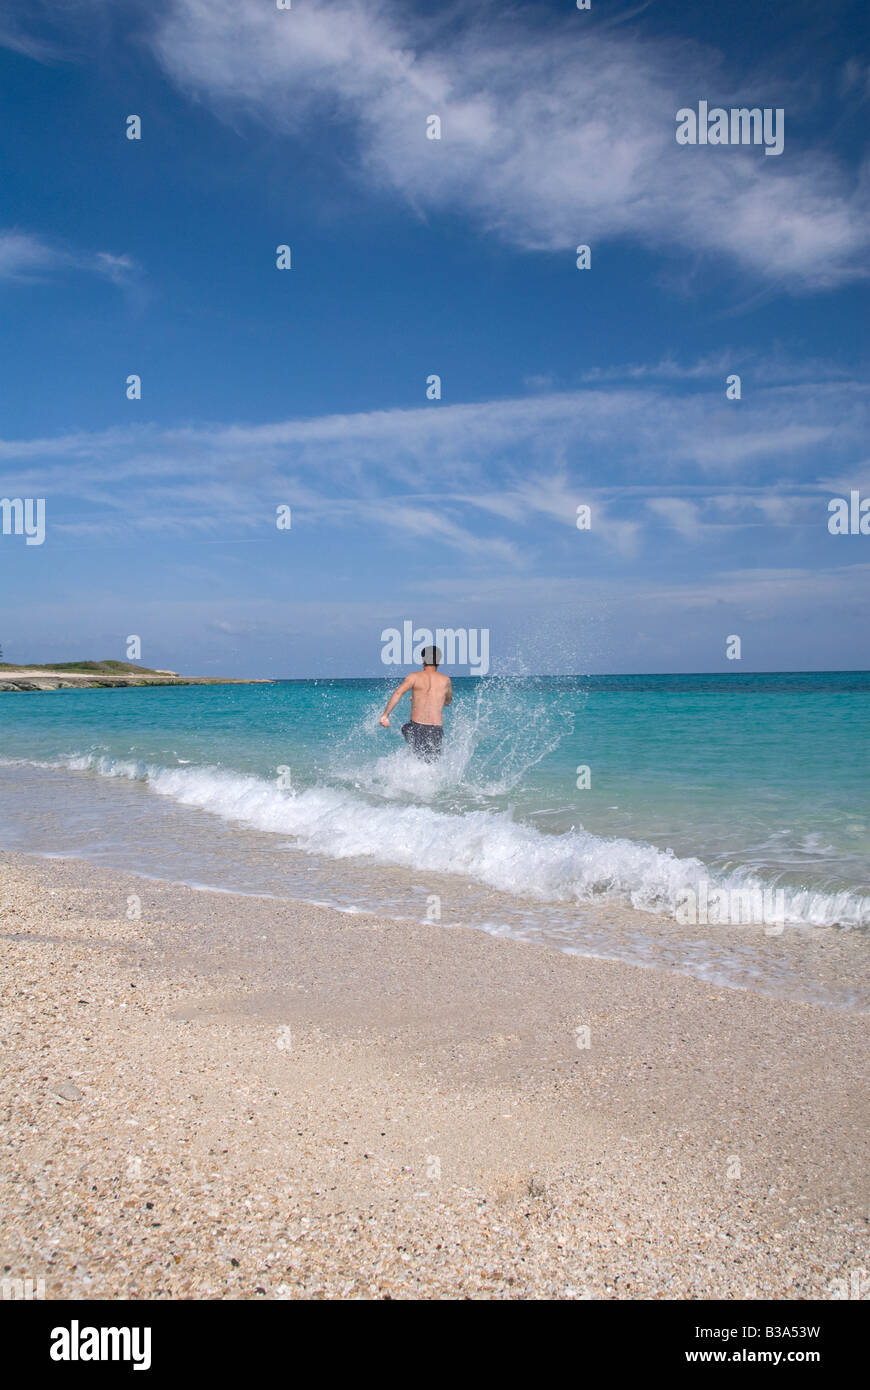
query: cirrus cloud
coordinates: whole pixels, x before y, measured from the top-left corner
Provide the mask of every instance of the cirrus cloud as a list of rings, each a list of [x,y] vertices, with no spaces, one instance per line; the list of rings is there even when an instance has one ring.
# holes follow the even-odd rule
[[[764,159],[756,148],[677,147],[674,113],[702,97],[723,105],[784,105],[788,127],[800,113],[801,91],[772,73],[751,90],[722,72],[721,56],[692,42],[646,38],[578,14],[542,23],[532,11],[474,6],[467,18],[453,13],[439,24],[391,3],[310,0],[289,12],[246,0],[172,0],[151,37],[158,59],[181,90],[231,119],[241,112],[297,138],[338,124],[358,146],[360,174],[373,186],[401,196],[421,214],[441,210],[464,213],[489,233],[522,250],[570,253],[575,243],[621,238],[684,259],[719,257],[759,280],[793,290],[817,290],[865,276],[870,184],[866,169],[853,179],[827,152],[789,144],[785,161]],[[436,113],[442,120],[442,140],[425,139],[426,119]]]

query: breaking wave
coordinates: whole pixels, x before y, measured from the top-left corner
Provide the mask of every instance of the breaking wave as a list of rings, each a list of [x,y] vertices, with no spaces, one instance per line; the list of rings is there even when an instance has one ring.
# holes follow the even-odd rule
[[[717,878],[698,858],[682,858],[644,842],[592,834],[581,827],[560,833],[546,833],[503,810],[443,811],[416,801],[403,805],[398,815],[395,804],[376,804],[366,794],[367,789],[316,785],[303,789],[284,788],[265,778],[201,766],[165,767],[97,754],[82,754],[42,765],[143,782],[151,792],[234,823],[291,839],[295,848],[331,859],[359,859],[436,873],[463,875],[496,890],[536,901],[585,903],[613,897],[650,912],[674,913],[705,880],[712,891],[740,892],[783,889],[785,922],[823,926],[862,927],[870,926],[870,897],[849,890],[835,893],[793,887],[738,870]],[[366,775],[389,797],[389,771],[382,768]],[[415,777],[426,771],[403,758],[400,763]]]

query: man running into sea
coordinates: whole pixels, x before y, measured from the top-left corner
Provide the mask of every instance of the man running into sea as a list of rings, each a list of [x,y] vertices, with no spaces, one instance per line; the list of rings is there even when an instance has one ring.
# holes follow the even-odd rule
[[[402,726],[401,733],[418,758],[430,763],[440,756],[443,736],[442,716],[444,707],[452,703],[452,687],[450,678],[438,672],[437,667],[443,656],[437,647],[431,646],[422,649],[422,670],[413,672],[400,684],[391,696],[379,723],[385,728],[390,728],[389,715],[407,691],[412,691],[411,720]]]

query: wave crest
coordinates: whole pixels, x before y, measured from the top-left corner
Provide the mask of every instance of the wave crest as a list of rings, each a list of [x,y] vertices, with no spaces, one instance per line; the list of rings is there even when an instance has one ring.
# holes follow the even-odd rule
[[[671,913],[706,879],[712,891],[769,890],[776,885],[740,871],[716,878],[698,858],[682,858],[643,842],[598,836],[580,828],[552,835],[516,820],[506,811],[471,810],[460,813],[440,811],[425,805],[378,805],[349,790],[318,785],[297,792],[257,776],[228,772],[212,767],[163,767],[91,753],[43,765],[144,782],[152,792],[258,831],[291,837],[297,849],[332,859],[362,858],[421,871],[463,875],[496,890],[539,901],[588,903],[601,898],[619,898],[646,912]],[[851,927],[870,925],[870,898],[847,891],[836,893],[784,888],[786,922]]]

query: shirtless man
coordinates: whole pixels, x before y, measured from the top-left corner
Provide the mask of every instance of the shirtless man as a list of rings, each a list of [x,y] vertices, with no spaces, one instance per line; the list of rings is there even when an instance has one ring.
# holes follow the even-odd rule
[[[427,762],[434,761],[440,755],[443,735],[442,716],[444,707],[452,702],[452,687],[450,678],[436,671],[443,656],[436,646],[423,648],[421,653],[423,668],[410,674],[391,695],[380,721],[384,728],[390,728],[389,714],[408,690],[412,693],[411,720],[402,726],[401,733],[417,757]]]

